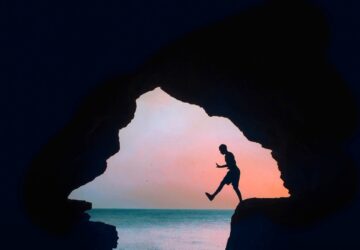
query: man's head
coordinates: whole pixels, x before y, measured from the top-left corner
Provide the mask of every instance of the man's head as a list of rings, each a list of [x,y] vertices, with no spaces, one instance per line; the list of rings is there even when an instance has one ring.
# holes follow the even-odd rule
[[[221,144],[219,147],[219,152],[220,150],[221,154],[225,154],[227,151],[227,146],[225,144]]]

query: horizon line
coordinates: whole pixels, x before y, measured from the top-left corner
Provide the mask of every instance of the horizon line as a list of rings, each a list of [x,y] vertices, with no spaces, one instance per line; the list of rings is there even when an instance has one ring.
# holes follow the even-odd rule
[[[125,208],[127,207],[119,208],[108,208],[96,207],[88,210],[87,211],[99,209],[104,210],[116,210],[114,209],[123,210],[234,210],[234,212],[236,208],[200,208]]]

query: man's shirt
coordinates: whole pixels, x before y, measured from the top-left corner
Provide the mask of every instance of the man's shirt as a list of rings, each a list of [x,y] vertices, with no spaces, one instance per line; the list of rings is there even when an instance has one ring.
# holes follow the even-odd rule
[[[227,166],[230,170],[232,169],[236,169],[237,167],[236,162],[234,156],[231,152],[227,152],[225,155],[225,161]]]

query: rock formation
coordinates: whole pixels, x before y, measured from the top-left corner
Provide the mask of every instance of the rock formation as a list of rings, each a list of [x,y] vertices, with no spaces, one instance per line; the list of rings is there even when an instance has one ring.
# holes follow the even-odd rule
[[[231,17],[208,28],[196,31],[161,51],[134,74],[120,77],[104,84],[86,99],[71,121],[44,149],[34,160],[27,175],[24,192],[26,206],[33,221],[58,233],[67,235],[78,227],[83,228],[77,232],[87,232],[84,237],[90,242],[88,246],[75,248],[82,249],[104,242],[95,249],[111,249],[116,241],[115,227],[88,221],[83,212],[91,206],[83,202],[69,201],[67,197],[75,189],[91,181],[105,171],[107,159],[122,148],[119,144],[118,131],[129,123],[134,115],[136,97],[159,86],[166,92],[179,100],[201,106],[211,115],[227,117],[241,130],[248,139],[259,143],[264,147],[272,150],[272,155],[278,163],[282,178],[291,195],[290,199],[272,199],[248,200],[238,206],[232,220],[232,230],[227,249],[238,249],[244,238],[249,240],[247,247],[241,249],[259,249],[259,242],[249,242],[260,235],[270,238],[280,244],[282,235],[289,236],[290,247],[298,238],[290,236],[293,229],[287,231],[282,228],[307,228],[341,210],[352,200],[357,189],[357,174],[351,161],[342,148],[343,143],[352,133],[356,125],[356,113],[352,97],[334,68],[329,64],[326,52],[329,34],[324,17],[316,8],[299,1],[271,1],[264,6],[251,9],[236,16]],[[307,234],[302,234],[302,240],[310,239]],[[271,249],[269,245],[260,245],[264,249]]]

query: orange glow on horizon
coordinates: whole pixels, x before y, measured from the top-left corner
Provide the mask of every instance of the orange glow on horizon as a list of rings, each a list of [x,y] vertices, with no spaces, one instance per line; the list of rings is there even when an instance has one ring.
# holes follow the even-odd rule
[[[229,119],[221,117],[209,117],[203,109],[198,106],[181,102],[170,96],[160,89],[156,89],[143,95],[137,99],[137,107],[134,118],[129,125],[119,131],[120,143],[120,151],[107,160],[108,167],[105,173],[90,183],[76,190],[71,194],[71,198],[84,199],[91,201],[95,207],[122,208],[235,208],[238,201],[235,193],[230,184],[226,185],[220,194],[211,202],[205,197],[204,192],[214,192],[228,170],[216,168],[215,163],[224,164],[224,156],[219,153],[218,146],[223,143],[228,146],[228,150],[234,154],[238,166],[241,172],[239,188],[244,198],[259,197],[289,197],[288,191],[283,185],[276,162],[271,156],[271,150],[262,148],[260,144],[248,141],[242,133]]]

